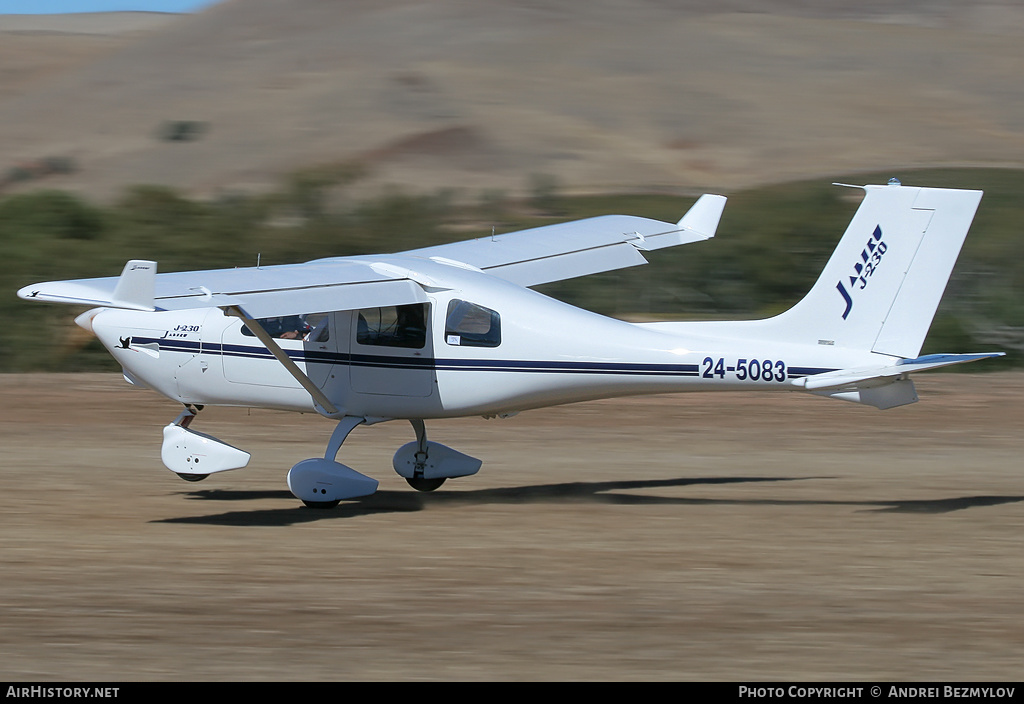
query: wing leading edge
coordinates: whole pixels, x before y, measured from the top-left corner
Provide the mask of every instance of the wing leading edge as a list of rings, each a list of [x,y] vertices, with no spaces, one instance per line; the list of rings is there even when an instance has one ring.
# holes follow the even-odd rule
[[[374,307],[427,301],[423,288],[412,280],[381,271],[370,261],[339,260],[270,267],[182,272],[157,274],[156,262],[134,260],[127,263],[121,276],[41,283],[26,287],[17,292],[21,298],[91,306],[105,306],[143,310],[178,310],[198,308],[239,306],[256,318],[320,311]]]

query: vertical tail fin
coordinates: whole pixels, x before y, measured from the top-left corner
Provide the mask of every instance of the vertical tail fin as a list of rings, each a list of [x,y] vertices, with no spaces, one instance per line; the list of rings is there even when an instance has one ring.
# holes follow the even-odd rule
[[[763,323],[772,336],[781,335],[795,343],[834,345],[906,358],[917,357],[981,198],[982,191],[905,187],[895,183],[885,186],[863,186],[867,194],[812,290],[792,309]]]

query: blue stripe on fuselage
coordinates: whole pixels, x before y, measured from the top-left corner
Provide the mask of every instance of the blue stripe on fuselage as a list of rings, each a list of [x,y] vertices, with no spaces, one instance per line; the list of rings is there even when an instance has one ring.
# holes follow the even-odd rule
[[[653,376],[699,376],[699,364],[669,364],[527,360],[446,359],[401,357],[395,356],[339,353],[286,349],[288,356],[296,362],[348,365],[352,366],[399,369],[417,369],[441,371],[473,371],[624,375]],[[157,343],[162,351],[196,353],[255,359],[274,359],[269,350],[261,346],[213,343],[200,343],[196,341],[137,337],[132,340],[138,344]],[[789,367],[788,378],[798,378],[833,371],[833,369],[810,367]]]

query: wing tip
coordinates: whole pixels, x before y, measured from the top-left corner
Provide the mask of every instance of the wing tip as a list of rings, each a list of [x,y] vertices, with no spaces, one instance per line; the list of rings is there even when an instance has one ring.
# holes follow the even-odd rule
[[[678,227],[692,232],[708,239],[714,237],[727,201],[725,196],[714,194],[703,194],[677,223]]]

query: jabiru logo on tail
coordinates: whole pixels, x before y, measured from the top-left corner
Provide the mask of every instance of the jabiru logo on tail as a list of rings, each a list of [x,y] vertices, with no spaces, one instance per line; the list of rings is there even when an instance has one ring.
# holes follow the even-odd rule
[[[849,276],[851,290],[862,290],[867,287],[868,281],[879,265],[888,248],[887,244],[882,239],[882,228],[877,225],[872,235],[868,240],[865,247],[861,253],[862,262],[856,262],[853,267],[856,274]],[[842,315],[843,320],[847,318],[853,307],[853,300],[841,278],[837,285],[837,289],[845,301],[846,307]]]

